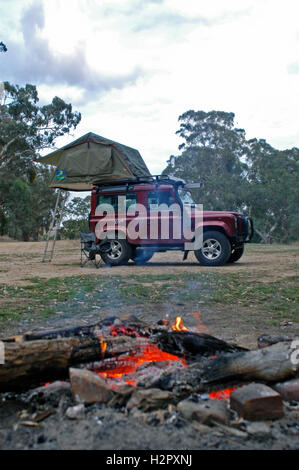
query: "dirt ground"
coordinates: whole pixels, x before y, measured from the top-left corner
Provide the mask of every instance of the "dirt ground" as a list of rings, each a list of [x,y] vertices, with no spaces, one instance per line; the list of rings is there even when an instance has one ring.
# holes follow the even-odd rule
[[[159,449],[163,450],[196,449],[299,449],[299,403],[284,403],[285,416],[282,420],[258,423],[256,427],[247,422],[239,423],[236,427],[203,426],[182,420],[176,412],[129,414],[123,410],[116,410],[103,405],[92,405],[85,408],[84,418],[72,420],[65,417],[66,407],[74,405],[72,397],[63,393],[53,398],[54,402],[28,402],[24,397],[0,393],[0,449],[126,449]],[[80,268],[80,241],[57,241],[55,249],[55,254],[51,263],[41,263],[45,243],[21,243],[2,241],[0,245],[0,284],[11,286],[26,286],[36,279],[67,278],[73,276],[91,276],[105,279],[115,276],[134,276],[170,274],[178,277],[185,272],[216,272],[224,275],[235,274],[248,277],[248,282],[256,277],[267,283],[298,275],[299,244],[293,247],[252,245],[247,247],[244,255],[238,263],[216,268],[201,267],[192,253],[185,262],[180,251],[157,254],[144,266],[136,266],[131,262],[122,267],[108,268],[101,262],[98,270],[92,263]],[[250,318],[250,311],[235,305],[216,304],[212,305],[195,304],[187,298],[172,306],[171,314],[181,313],[188,327],[195,327],[199,318],[211,335],[255,350],[258,337],[261,333],[295,335],[298,331],[298,323],[273,325],[266,323],[263,318]],[[132,313],[148,322],[156,322],[169,312],[169,306],[158,303],[154,305],[145,300],[144,304],[128,308],[125,304],[116,309],[112,306],[101,309],[86,309],[74,299],[69,305],[72,315],[56,314],[29,324],[21,321],[17,324],[9,325],[1,331],[1,337],[30,330],[52,329],[89,323],[115,314]],[[55,412],[37,426],[26,426],[21,424],[22,416],[28,416],[28,421],[37,412],[43,411],[49,406],[55,408]]]
[[[81,269],[80,264],[80,242],[76,240],[72,241],[57,241],[52,262],[41,263],[45,246],[44,242],[0,242],[0,283],[15,285],[27,284],[30,278],[38,277],[43,278],[63,277],[81,275],[91,275],[100,276],[117,275],[124,276],[148,274],[179,274],[184,271],[196,272],[209,270],[224,273],[265,274],[265,279],[273,280],[293,275],[298,275],[298,248],[294,251],[277,246],[248,245],[242,258],[238,263],[215,268],[208,268],[200,266],[192,252],[188,256],[187,260],[183,261],[183,252],[175,252],[158,253],[144,266],[137,266],[132,262],[125,266],[109,268],[97,257],[101,264],[99,269],[95,269],[91,264]]]
[[[99,269],[91,263],[80,267],[80,243],[77,239],[69,241],[57,241],[52,262],[42,262],[45,242],[16,242],[0,241],[0,285],[22,286],[27,285],[34,279],[66,278],[73,276],[84,276],[105,279],[115,276],[124,276],[127,280],[132,276],[171,274],[178,280],[183,273],[217,273],[225,276],[234,275],[246,276],[249,287],[251,281],[257,277],[265,283],[269,283],[294,276],[298,276],[299,268],[299,244],[288,246],[270,245],[247,245],[243,257],[236,263],[214,268],[200,266],[192,252],[184,262],[183,254],[179,252],[158,253],[144,266],[136,266],[132,261],[124,266],[111,268],[106,266],[98,255]],[[251,349],[256,348],[256,340],[260,334],[299,334],[299,323],[274,326],[263,321],[263,317],[249,315],[250,309],[244,309],[236,300],[229,305],[221,304],[207,305],[203,302],[196,304],[187,297],[183,301],[177,302],[173,294],[167,303],[153,305],[146,297],[142,306],[127,307],[125,303],[115,309],[112,301],[110,307],[92,309],[88,303],[88,311],[82,304],[78,310],[76,303],[69,305],[72,315],[55,315],[40,321],[31,320],[29,325],[21,321],[17,324],[8,324],[1,331],[2,337],[27,331],[29,326],[31,331],[42,329],[52,329],[96,321],[100,318],[127,313],[135,314],[144,321],[157,321],[166,315],[174,316],[183,315],[184,320],[189,327],[195,327],[200,313],[200,320],[211,334]],[[156,281],[148,287],[153,288],[160,283]],[[0,305],[8,299],[0,298]],[[12,297],[11,302],[15,301]]]

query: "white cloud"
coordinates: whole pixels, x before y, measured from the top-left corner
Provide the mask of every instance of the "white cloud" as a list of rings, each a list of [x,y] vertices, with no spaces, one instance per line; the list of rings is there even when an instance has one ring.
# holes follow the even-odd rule
[[[178,152],[179,139],[175,134],[178,116],[189,109],[221,110],[235,113],[237,125],[245,128],[248,137],[266,138],[271,144],[280,148],[299,146],[299,134],[297,115],[299,104],[297,63],[298,59],[299,31],[298,21],[299,3],[295,0],[250,0],[216,0],[209,2],[202,0],[163,0],[150,1],[136,0],[40,0],[35,6],[44,5],[44,22],[39,18],[40,27],[36,33],[34,45],[48,57],[48,75],[36,74],[41,97],[47,101],[57,94],[71,103],[82,112],[83,117],[74,137],[78,137],[86,132],[91,131],[139,149],[151,171],[155,173],[162,171],[169,156]],[[32,3],[24,0],[4,0],[12,13],[5,16],[8,27],[4,30],[7,37],[0,38],[10,47],[10,40],[21,45],[20,27],[24,8]],[[71,137],[63,137],[57,145],[66,143]],[[30,33],[30,15],[26,24]],[[38,71],[38,60],[34,69]]]

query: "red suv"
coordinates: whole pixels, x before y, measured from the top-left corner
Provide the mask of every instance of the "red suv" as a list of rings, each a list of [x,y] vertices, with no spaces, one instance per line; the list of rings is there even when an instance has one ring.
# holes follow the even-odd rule
[[[228,262],[234,262],[240,259],[244,251],[244,243],[249,242],[253,235],[253,227],[252,220],[237,212],[227,211],[201,211],[194,201],[188,189],[196,186],[174,178],[163,175],[149,178],[138,178],[132,181],[102,183],[94,186],[91,197],[90,230],[95,233],[99,253],[106,264],[112,266],[124,264],[131,258],[136,264],[145,264],[156,252],[177,251],[184,251],[183,260],[187,258],[189,251],[194,251],[196,257],[200,264],[207,266],[221,266]],[[109,249],[100,250],[104,240],[109,240]],[[201,245],[196,244],[196,233],[201,234]]]

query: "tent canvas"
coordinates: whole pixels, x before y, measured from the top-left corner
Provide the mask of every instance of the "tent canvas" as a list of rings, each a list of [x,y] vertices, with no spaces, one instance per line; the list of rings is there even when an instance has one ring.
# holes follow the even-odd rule
[[[128,179],[134,179],[137,177],[151,177],[150,173],[140,154],[137,150],[90,132],[67,145],[37,160],[39,163],[56,166],[56,168],[51,182],[49,187],[75,191],[82,191],[91,190],[95,182],[114,181]]]

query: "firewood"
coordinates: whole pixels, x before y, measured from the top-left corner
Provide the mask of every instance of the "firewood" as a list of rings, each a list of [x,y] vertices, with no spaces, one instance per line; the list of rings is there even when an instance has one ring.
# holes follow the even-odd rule
[[[117,325],[124,324],[125,319],[120,319],[117,317],[109,317],[98,322],[90,325],[81,325],[74,327],[70,327],[54,330],[45,331],[37,332],[27,332],[21,335],[18,335],[6,338],[1,338],[2,341],[7,343],[14,342],[18,342],[40,340],[47,340],[59,338],[82,337],[97,336],[99,331],[103,328],[113,325],[115,321]],[[148,327],[145,323],[135,321],[136,324],[132,325],[131,323],[129,324],[137,329],[143,327]]]
[[[3,365],[0,365],[0,391],[18,390],[40,385],[43,381],[47,382],[53,380],[66,378],[68,375],[68,368],[73,365],[95,360],[105,357],[110,357],[130,351],[134,346],[136,339],[124,336],[112,337],[88,337],[58,338],[50,340],[41,340],[17,342],[9,342],[5,343],[5,361]],[[138,338],[139,342],[147,339]]]
[[[226,342],[212,336],[208,334],[185,331],[180,332],[174,331],[169,331],[165,330],[157,334],[155,341],[162,350],[182,357],[186,357],[186,359],[193,359],[199,356],[210,356],[219,353],[228,352],[247,351],[246,349]]]
[[[204,367],[202,373],[202,383],[213,383],[222,382],[235,379],[242,380],[260,380],[264,382],[274,382],[283,381],[299,375],[299,364],[292,360],[292,354],[294,351],[291,347],[290,342],[278,343],[268,347],[256,350],[223,355],[208,362]]]
[[[292,341],[292,340],[285,336],[279,335],[274,336],[276,335],[262,334],[264,335],[259,336],[257,340],[258,349],[259,348],[267,347],[274,344],[275,344],[279,342],[288,342]]]

